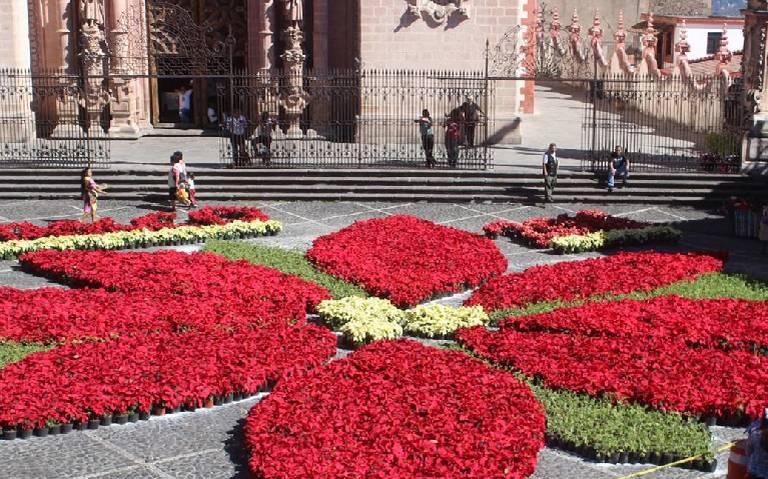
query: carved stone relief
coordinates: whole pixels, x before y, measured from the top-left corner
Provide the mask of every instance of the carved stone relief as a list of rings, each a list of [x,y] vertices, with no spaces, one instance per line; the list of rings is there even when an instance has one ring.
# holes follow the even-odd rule
[[[470,18],[468,7],[462,4],[467,0],[406,0],[407,6],[405,15],[409,20],[414,21],[422,18],[436,25],[443,25],[450,19],[454,19],[459,21]]]

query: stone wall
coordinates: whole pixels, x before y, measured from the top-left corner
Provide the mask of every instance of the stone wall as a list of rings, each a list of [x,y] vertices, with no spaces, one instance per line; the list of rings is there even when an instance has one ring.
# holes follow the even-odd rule
[[[441,5],[453,5],[453,2],[417,2],[402,0],[360,0],[360,56],[364,69],[460,70],[483,71],[485,66],[486,41],[493,45],[508,31],[521,23],[528,0],[467,0],[460,2],[467,12],[453,11],[444,22],[435,19],[429,10],[418,12],[408,9],[409,5],[434,5],[439,9]],[[496,84],[495,111],[489,112],[496,120],[497,142],[508,143],[519,141],[518,118],[520,112],[524,82],[514,81],[503,81]],[[381,116],[386,116],[386,112],[369,112]]]
[[[652,12],[656,15],[685,16],[708,16],[712,14],[712,0],[653,0],[652,5]]]

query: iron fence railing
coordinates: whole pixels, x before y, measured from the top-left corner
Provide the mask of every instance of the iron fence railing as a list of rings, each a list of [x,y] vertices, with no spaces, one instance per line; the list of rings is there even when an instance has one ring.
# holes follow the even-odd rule
[[[382,70],[336,70],[325,72],[306,71],[298,77],[287,73],[239,74],[219,84],[217,105],[222,119],[220,150],[220,159],[225,165],[257,167],[365,167],[409,167],[426,165],[426,155],[417,121],[426,108],[433,120],[435,166],[465,169],[486,169],[492,167],[492,153],[487,144],[493,125],[494,87],[481,72],[390,71]],[[294,94],[288,86],[302,84],[306,106],[298,119],[292,119],[286,107]],[[451,145],[446,143],[446,126],[450,118],[456,118],[461,128],[455,163],[451,157]],[[233,131],[232,117],[237,112],[246,126]]]
[[[17,167],[107,167],[109,160],[109,144],[101,117],[95,122],[88,119],[83,107],[88,92],[87,85],[82,76],[56,72],[33,74],[27,70],[1,69],[0,74],[0,167],[8,168]]]
[[[606,171],[611,153],[617,145],[624,147],[635,171],[660,172],[707,172],[730,173],[739,171],[742,128],[745,116],[739,83],[725,87],[716,77],[702,77],[691,81],[676,76],[657,80],[639,77],[631,79],[621,75],[600,77],[594,81],[581,83],[585,93],[582,129],[582,150],[587,153],[582,161],[583,170]]]

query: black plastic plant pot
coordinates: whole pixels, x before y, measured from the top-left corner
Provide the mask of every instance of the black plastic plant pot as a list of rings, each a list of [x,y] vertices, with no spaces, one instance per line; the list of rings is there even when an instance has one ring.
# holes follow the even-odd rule
[[[67,434],[71,433],[73,429],[73,425],[70,423],[65,423],[67,424],[62,424],[60,427],[60,434]]]
[[[73,424],[73,426],[74,430],[81,431],[86,430],[88,425],[88,421],[78,421]]]
[[[612,464],[618,464],[620,461],[621,457],[620,453],[612,453],[608,458],[608,462]]]
[[[136,412],[132,412],[127,415],[127,421],[131,423],[134,423],[138,421],[139,419],[139,414],[135,413]]]
[[[229,403],[233,401],[233,397],[234,397],[233,393],[230,393],[223,397],[223,402],[225,403]]]
[[[665,465],[674,462],[674,458],[671,454],[667,453],[663,453],[661,456],[661,465]]]
[[[101,422],[101,420],[99,419],[90,419],[88,422],[87,428],[93,430],[98,428]]]
[[[150,413],[146,411],[140,411],[138,414],[139,421],[140,420],[149,420],[150,416]]]
[[[181,412],[181,406],[177,406],[170,411],[171,414],[175,414]]]
[[[128,414],[123,414],[121,415],[115,415],[113,418],[114,423],[119,425],[123,425],[127,423],[128,421]]]
[[[17,432],[16,429],[7,429],[3,430],[3,439],[6,440],[15,440],[17,436]]]
[[[714,416],[706,416],[704,419],[705,424],[709,427],[712,427],[717,425],[717,418]]]
[[[20,429],[18,432],[17,437],[21,439],[29,439],[32,435],[33,432],[32,429]]]
[[[101,426],[108,426],[112,425],[113,417],[110,413],[109,415],[106,414],[101,418],[100,423]]]
[[[49,427],[49,434],[52,435],[56,435],[60,434],[61,430],[61,425],[57,424],[54,425]]]
[[[662,459],[660,454],[657,452],[651,452],[648,457],[648,461],[652,464],[660,464]]]
[[[223,403],[223,399],[222,397],[217,395],[216,397],[215,395],[213,399],[215,407],[216,406],[221,406]]]
[[[717,460],[712,459],[714,460],[710,461],[702,460],[702,466],[700,470],[704,472],[713,473],[717,468]]]
[[[626,452],[622,452],[619,456],[619,458],[618,462],[622,464],[626,464],[630,463],[629,455],[630,454]]]
[[[33,432],[36,437],[47,437],[49,432],[49,431],[48,427],[37,427],[39,428],[35,428]]]

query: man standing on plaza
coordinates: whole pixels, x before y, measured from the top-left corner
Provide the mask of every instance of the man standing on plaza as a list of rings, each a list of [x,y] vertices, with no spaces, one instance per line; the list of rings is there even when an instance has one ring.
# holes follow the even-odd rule
[[[557,157],[557,146],[555,143],[551,143],[543,156],[543,171],[545,187],[545,198],[546,202],[553,202],[552,197],[557,181],[558,160]]]

